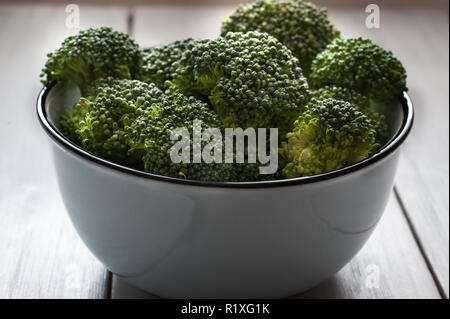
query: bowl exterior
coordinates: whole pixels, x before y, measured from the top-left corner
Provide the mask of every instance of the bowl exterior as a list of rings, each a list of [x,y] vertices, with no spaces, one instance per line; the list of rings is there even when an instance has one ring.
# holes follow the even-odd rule
[[[55,143],[51,143],[61,193],[71,219],[79,235],[96,257],[114,273],[141,288],[162,297],[180,298],[279,298],[299,293],[318,284],[335,273],[355,255],[367,240],[381,217],[392,189],[398,158],[399,149],[371,165],[338,177],[314,183],[264,188],[227,188],[186,185],[149,179],[124,173],[86,160]]]

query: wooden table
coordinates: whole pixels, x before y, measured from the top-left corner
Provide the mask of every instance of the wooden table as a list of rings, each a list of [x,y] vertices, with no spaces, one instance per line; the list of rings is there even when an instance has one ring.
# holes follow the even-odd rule
[[[449,298],[449,93],[448,7],[422,5],[395,6],[381,5],[381,29],[367,29],[364,23],[366,15],[364,5],[329,7],[331,19],[346,37],[362,35],[369,37],[393,51],[402,61],[408,71],[408,83],[416,111],[415,126],[403,150],[395,187],[383,218],[369,242],[351,262],[333,277],[319,286],[295,298]],[[60,197],[45,133],[40,128],[35,115],[35,100],[41,87],[38,76],[45,59],[45,54],[56,48],[65,37],[78,31],[65,26],[66,15],[65,6],[60,4],[10,4],[1,2],[0,7],[0,287],[0,298],[155,298],[115,278],[85,247],[71,225]],[[144,47],[185,37],[215,37],[218,33],[220,22],[235,6],[107,6],[80,4],[81,28],[108,25],[130,34]]]

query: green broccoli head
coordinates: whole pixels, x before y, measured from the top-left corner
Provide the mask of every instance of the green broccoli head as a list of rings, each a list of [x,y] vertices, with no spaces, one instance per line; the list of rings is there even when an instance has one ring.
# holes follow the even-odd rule
[[[220,144],[216,144],[214,152],[220,149],[224,155],[223,125],[216,114],[211,110],[207,104],[192,97],[188,97],[178,92],[174,91],[169,94],[163,94],[150,109],[146,109],[127,130],[131,145],[130,153],[143,151],[144,170],[148,172],[166,176],[179,177],[195,180],[220,181],[229,181],[234,179],[235,173],[232,164],[208,162],[195,163],[193,156],[189,156],[191,163],[175,163],[171,160],[170,153],[175,141],[171,140],[171,133],[178,128],[186,129],[190,134],[190,150],[194,153],[194,147],[198,146],[203,152],[206,145],[212,140],[197,142],[193,139],[194,120],[200,122],[199,132],[203,132],[207,129],[217,129],[221,135]]]
[[[335,30],[327,17],[327,10],[322,8],[317,8],[314,4],[300,0],[259,0],[250,4],[242,5],[222,23],[222,36],[229,32],[243,32],[254,31],[265,32],[275,37],[289,48],[298,59],[305,75],[308,75],[311,64],[316,55],[324,49],[334,38],[339,37],[339,32]]]
[[[148,99],[158,99],[164,94],[154,86],[138,81],[113,79],[112,77],[95,81],[86,90],[86,97],[82,97],[72,110],[63,116],[61,123],[66,136],[71,137],[73,141],[82,145],[84,149],[108,159],[121,163],[130,163],[135,164],[139,162],[139,157],[128,155],[129,147],[128,136],[125,129],[132,124],[142,111],[149,106]]]
[[[254,32],[242,33],[229,32],[225,36],[212,40],[206,40],[198,43],[191,49],[186,51],[180,60],[175,65],[176,69],[173,83],[183,93],[209,99],[210,103],[218,114],[226,127],[257,128],[269,127],[278,128],[282,131],[288,127],[302,110],[309,96],[308,86],[297,60],[292,54],[290,50],[273,37],[265,33]]]
[[[166,81],[172,81],[174,70],[173,64],[180,59],[184,51],[193,48],[197,41],[191,38],[173,42],[169,44],[158,47],[152,48],[145,52],[143,52],[143,64],[136,78],[145,82],[154,83],[161,89],[165,89],[167,88],[165,84]]]
[[[370,106],[370,100],[368,97],[350,89],[334,86],[327,86],[314,91],[313,92],[313,98],[320,100],[324,100],[330,98],[349,102],[355,108],[363,113],[368,118],[376,132],[376,140],[380,145],[384,145],[388,139],[388,128],[385,117],[381,114],[372,110]]]
[[[369,118],[349,103],[341,100],[329,99],[321,100],[311,99],[307,108],[299,117],[295,123],[293,131],[287,134],[287,141],[282,142],[279,152],[287,164],[282,170],[283,177],[291,178],[319,174],[344,167],[364,159],[378,149],[379,145],[376,140],[377,133]]]
[[[66,38],[58,49],[48,55],[48,59],[41,73],[42,82],[45,84],[66,79],[74,82],[83,89],[87,87],[90,83],[97,79],[110,76],[121,79],[130,79],[136,74],[140,66],[142,58],[138,45],[127,35],[123,33],[115,31],[108,27],[103,27],[95,29],[93,28],[81,31],[76,35]]]
[[[186,128],[190,134],[190,148],[194,146],[192,130],[194,120],[201,121],[203,130],[209,127],[222,129],[223,125],[214,112],[210,110],[208,105],[192,97],[188,97],[176,92],[168,94],[164,93],[152,83],[146,83],[136,80],[124,80],[108,78],[98,80],[86,89],[86,97],[81,98],[79,103],[75,105],[73,110],[64,115],[61,121],[63,133],[88,151],[107,159],[152,173],[166,176],[179,177],[195,180],[224,181],[233,180],[235,172],[231,164],[214,163],[174,163],[171,158],[170,153],[172,146],[177,142],[170,139],[172,131],[178,128]],[[209,141],[202,141],[202,148]]]
[[[334,85],[351,89],[360,93],[371,99],[384,102],[390,102],[407,89],[406,84],[406,72],[399,60],[395,58],[391,52],[387,51],[375,44],[371,40],[367,40],[360,38],[352,39],[336,39],[330,44],[314,60],[312,66],[312,71],[310,75],[310,83],[313,88],[318,88],[330,85]]]

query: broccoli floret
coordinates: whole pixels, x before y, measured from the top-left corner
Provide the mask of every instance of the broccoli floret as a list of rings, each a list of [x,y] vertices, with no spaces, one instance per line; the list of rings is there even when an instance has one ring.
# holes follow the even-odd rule
[[[193,152],[194,145],[192,133],[194,120],[201,121],[202,131],[207,128],[217,128],[223,134],[224,127],[217,115],[209,107],[206,103],[200,101],[193,97],[188,97],[178,92],[171,92],[173,93],[163,95],[152,108],[145,110],[127,130],[130,140],[131,152],[140,151],[144,151],[143,161],[144,163],[144,169],[148,172],[166,176],[179,177],[195,180],[220,181],[229,181],[235,178],[235,173],[232,164],[222,163],[206,163],[202,160],[201,163],[173,163],[170,157],[170,151],[175,142],[170,139],[171,132],[177,128],[186,128],[191,134],[190,148]],[[209,142],[204,140],[201,144],[202,149]],[[224,146],[223,138],[222,140],[222,151]]]
[[[60,123],[60,127],[63,134],[65,136],[70,140],[81,147],[82,145],[79,134],[78,135],[77,131],[80,127],[80,122],[84,121],[86,113],[89,111],[89,102],[84,99],[80,99],[80,101],[74,106],[72,110],[68,110],[65,114],[62,115]]]
[[[236,179],[232,164],[212,163],[175,163],[171,160],[170,153],[171,147],[177,142],[170,140],[171,132],[177,128],[186,128],[190,133],[191,151],[193,143],[192,127],[194,120],[202,121],[202,129],[209,127],[223,129],[223,125],[214,112],[210,110],[208,105],[191,97],[175,92],[168,94],[163,92],[152,83],[146,83],[136,80],[123,80],[108,78],[95,81],[86,91],[88,95],[80,99],[79,103],[63,117],[61,123],[66,136],[70,137],[75,136],[75,142],[79,141],[83,148],[95,154],[118,163],[141,169],[151,173],[167,176],[180,177],[196,180],[225,181]],[[204,140],[202,146],[208,143]]]
[[[390,136],[386,119],[384,115],[373,111],[371,111],[367,113],[366,114],[370,122],[376,133],[375,138],[376,136],[376,141],[379,146],[384,146],[388,141]]]
[[[321,100],[311,99],[307,108],[299,117],[295,123],[293,131],[287,134],[287,141],[282,142],[279,152],[287,163],[282,170],[283,177],[290,178],[319,174],[344,167],[364,159],[378,149],[379,145],[376,140],[377,133],[369,118],[349,103],[341,100],[329,99]]]
[[[312,61],[318,53],[322,51],[332,40],[340,35],[338,31],[334,29],[327,16],[327,10],[322,8],[317,8],[314,4],[300,0],[259,0],[253,3],[244,5],[240,7],[222,23],[222,36],[229,32],[241,32],[256,31],[268,33],[276,38],[288,47],[298,59],[305,75],[308,75]]]
[[[370,106],[370,101],[368,97],[350,89],[336,86],[325,86],[327,87],[320,88],[312,92],[312,98],[319,100],[323,100],[329,98],[346,101],[352,104],[360,110],[360,111],[365,112],[369,110]]]
[[[281,131],[286,130],[301,111],[309,96],[308,86],[298,63],[298,59],[293,56],[290,50],[273,37],[267,34],[257,32],[239,33],[229,32],[223,37],[199,43],[191,49],[185,52],[177,64],[173,84],[183,93],[207,98],[224,123],[226,127],[257,128],[277,128]]]
[[[128,153],[129,149],[128,137],[125,130],[149,104],[143,105],[146,98],[160,98],[163,94],[159,89],[154,86],[135,80],[120,80],[111,78],[95,80],[90,87],[86,87],[86,97],[82,97],[72,110],[63,116],[61,124],[66,135],[82,145],[84,149],[108,159],[125,164],[129,163],[133,165],[139,162],[138,156],[130,157]]]
[[[313,88],[319,88],[330,85],[334,85],[351,89],[356,91],[373,100],[389,103],[407,89],[406,84],[406,72],[399,60],[395,58],[391,52],[385,50],[367,39],[357,38],[354,39],[337,39],[327,46],[325,50],[318,55],[313,62],[309,82]]]
[[[187,39],[173,42],[169,44],[153,48],[143,53],[143,63],[138,75],[136,78],[145,82],[154,83],[161,89],[165,89],[167,88],[165,84],[166,81],[171,81],[173,77],[174,69],[173,63],[177,62],[181,57],[184,51],[193,47],[198,40],[190,38]]]
[[[110,76],[122,79],[130,79],[136,74],[140,66],[142,58],[140,49],[136,43],[127,35],[123,33],[115,31],[108,27],[102,27],[97,29],[93,28],[81,31],[76,35],[66,38],[58,49],[53,52],[48,54],[48,59],[41,73],[42,82],[47,85],[54,81],[66,80],[70,80],[76,83],[79,87],[83,89],[96,79]]]
[[[323,100],[331,98],[348,102],[354,107],[366,115],[377,134],[376,135],[376,139],[379,144],[383,145],[387,142],[388,138],[388,127],[384,115],[381,114],[372,110],[370,106],[370,100],[368,97],[350,89],[334,86],[327,86],[314,91],[313,92],[313,98],[319,100]]]

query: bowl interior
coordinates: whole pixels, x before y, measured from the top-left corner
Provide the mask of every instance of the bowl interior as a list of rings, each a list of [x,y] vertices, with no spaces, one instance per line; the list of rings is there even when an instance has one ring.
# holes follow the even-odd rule
[[[74,105],[78,102],[81,96],[81,90],[77,85],[70,81],[62,81],[53,86],[49,91],[46,97],[44,106],[48,121],[57,129],[61,135],[61,128],[60,124],[61,116],[67,111],[72,109]]]

